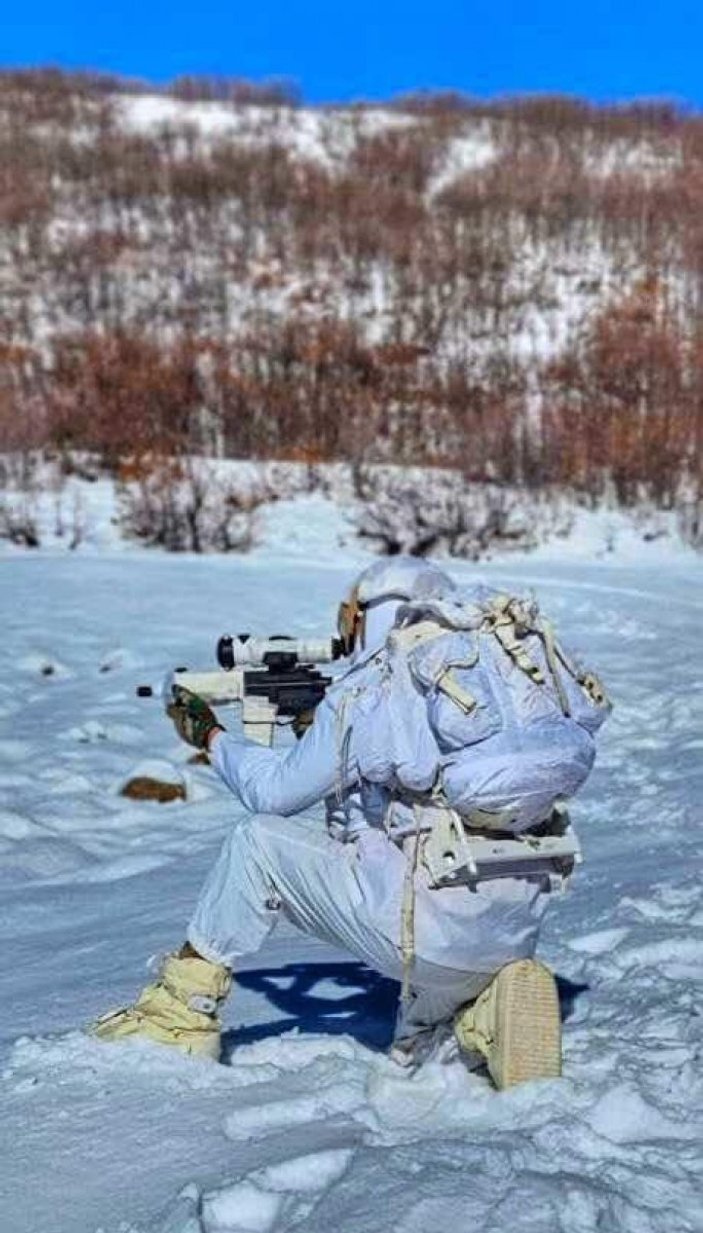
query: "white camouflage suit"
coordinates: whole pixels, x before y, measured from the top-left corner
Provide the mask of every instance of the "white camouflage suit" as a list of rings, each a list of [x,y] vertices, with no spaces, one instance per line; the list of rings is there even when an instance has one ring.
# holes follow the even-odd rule
[[[403,973],[401,930],[406,860],[402,847],[387,831],[391,789],[364,780],[352,742],[345,759],[340,757],[347,689],[363,689],[364,675],[392,623],[402,591],[405,599],[416,575],[427,584],[427,567],[406,560],[372,567],[377,586],[393,597],[368,609],[364,651],[349,674],[336,684],[317,708],[313,725],[295,746],[273,750],[220,731],[211,744],[211,760],[217,772],[249,812],[235,823],[201,892],[187,935],[189,943],[205,958],[236,969],[237,961],[258,951],[281,914],[303,931],[340,947],[385,976],[400,981]],[[533,955],[548,894],[544,877],[527,875],[484,879],[472,889],[463,885],[434,889],[421,862],[415,874],[414,954],[410,999],[402,1006],[395,1038],[402,1041],[449,1019],[459,1007],[476,997],[503,964]],[[382,729],[375,738],[373,719],[364,726],[365,755],[375,739],[384,740]],[[451,589],[452,582],[435,569],[429,582],[438,577]]]

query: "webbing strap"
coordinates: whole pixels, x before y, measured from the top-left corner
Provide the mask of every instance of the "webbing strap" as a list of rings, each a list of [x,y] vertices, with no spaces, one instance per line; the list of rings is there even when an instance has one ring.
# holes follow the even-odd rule
[[[436,683],[439,690],[452,700],[466,715],[470,714],[478,705],[477,701],[473,694],[460,684],[450,668],[446,668]]]
[[[495,598],[491,604],[486,617],[486,624],[489,631],[493,633],[503,648],[519,668],[537,684],[544,683],[544,675],[539,666],[532,661],[523,644],[518,637],[518,632],[524,634],[531,628],[529,612],[524,606],[505,594]]]
[[[559,643],[555,641],[554,648],[556,655],[565,668],[581,687],[595,705],[606,706],[610,705],[607,693],[599,677],[592,671],[577,668],[568,657]]]
[[[550,622],[543,618],[535,631],[541,636],[544,645],[546,658],[563,715],[567,717],[571,714],[567,696],[560,676],[557,660],[556,643],[554,631]]]
[[[577,678],[578,682],[596,705],[609,705],[608,696],[602,683],[597,675],[589,671],[578,673]]]
[[[337,749],[338,756],[335,771],[335,801],[342,808],[347,826],[349,823],[349,796],[346,790],[349,767],[349,758],[352,735],[352,727],[347,722],[347,717],[350,704],[356,693],[353,689],[342,697],[335,722]]]
[[[431,619],[425,619],[392,630],[388,641],[395,647],[408,651],[423,643],[442,636],[447,632],[446,628],[436,621]]]
[[[545,684],[545,677],[540,667],[531,660],[517,634],[535,633],[543,642],[547,664],[562,713],[567,717],[571,714],[567,695],[560,675],[558,658],[567,666],[556,642],[553,627],[547,619],[537,617],[523,605],[507,596],[499,596],[492,605],[489,619],[489,627],[504,649],[520,669],[537,684]],[[595,701],[594,694],[581,677],[579,681]]]
[[[401,937],[402,971],[401,999],[403,1003],[407,1003],[411,995],[411,984],[415,955],[415,877],[417,869],[420,843],[420,832],[417,830],[404,838],[403,849],[406,862],[405,866],[401,915]]]

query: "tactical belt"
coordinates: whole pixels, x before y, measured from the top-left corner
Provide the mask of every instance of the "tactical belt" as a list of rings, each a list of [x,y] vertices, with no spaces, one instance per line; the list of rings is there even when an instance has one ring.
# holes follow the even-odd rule
[[[416,835],[419,839],[418,862],[426,869],[433,887],[471,884],[484,879],[505,876],[543,876],[549,880],[550,889],[565,889],[574,867],[582,861],[581,847],[565,807],[558,803],[546,821],[526,832],[517,835],[495,828],[496,818],[492,815],[493,826],[484,825],[490,816],[473,814],[465,818],[444,804],[412,804]]]

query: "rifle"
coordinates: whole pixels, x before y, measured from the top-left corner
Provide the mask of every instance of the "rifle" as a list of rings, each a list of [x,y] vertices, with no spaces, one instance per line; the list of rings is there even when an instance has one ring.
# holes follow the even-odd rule
[[[275,727],[290,725],[298,737],[303,734],[333,678],[322,674],[315,665],[332,662],[342,657],[344,648],[340,639],[304,640],[281,635],[268,638],[256,638],[246,634],[222,636],[217,643],[216,656],[220,671],[191,671],[181,667],[169,674],[162,688],[162,696],[168,705],[176,695],[179,688],[184,688],[202,697],[211,705],[241,704],[244,733],[248,738],[265,745],[272,745]],[[154,697],[154,691],[150,685],[139,685],[136,692],[139,697]]]

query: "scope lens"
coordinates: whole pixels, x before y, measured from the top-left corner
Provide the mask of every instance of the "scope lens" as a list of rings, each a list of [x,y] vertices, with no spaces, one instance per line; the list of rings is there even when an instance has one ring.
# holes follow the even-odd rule
[[[233,647],[233,638],[229,635],[223,635],[219,640],[217,644],[216,656],[220,667],[227,671],[232,670],[235,665]]]

